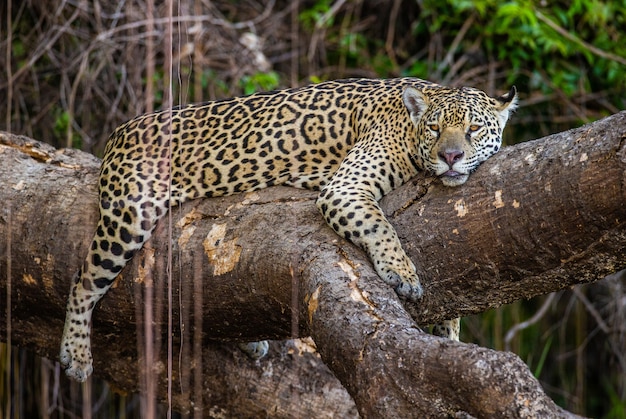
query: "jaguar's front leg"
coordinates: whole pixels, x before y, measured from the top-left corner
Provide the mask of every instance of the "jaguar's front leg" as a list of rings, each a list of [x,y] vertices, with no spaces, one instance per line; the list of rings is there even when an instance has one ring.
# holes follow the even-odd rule
[[[415,301],[422,297],[423,291],[414,265],[402,247],[395,230],[386,218],[373,194],[367,190],[359,189],[357,185],[345,185],[344,183],[331,181],[321,192],[317,201],[317,205],[328,224],[341,236],[346,238],[366,251],[378,274],[384,281],[393,287],[399,296],[408,300]]]

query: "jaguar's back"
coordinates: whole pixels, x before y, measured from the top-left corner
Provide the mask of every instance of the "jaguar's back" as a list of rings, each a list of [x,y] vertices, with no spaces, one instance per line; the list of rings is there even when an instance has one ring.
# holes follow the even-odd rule
[[[412,79],[372,80],[365,79],[335,81],[299,88],[254,94],[249,96],[186,106],[139,116],[118,127],[108,141],[103,162],[101,191],[103,198],[110,199],[107,189],[112,184],[115,191],[124,183],[146,183],[137,176],[156,181],[167,191],[170,155],[174,199],[219,196],[280,184],[284,184],[316,190],[332,176],[350,149],[371,124],[379,119],[376,115],[386,115],[385,123],[394,124],[397,131],[408,137],[413,128],[402,100],[402,89],[410,84],[427,85],[431,83]],[[121,166],[128,170],[120,171]]]

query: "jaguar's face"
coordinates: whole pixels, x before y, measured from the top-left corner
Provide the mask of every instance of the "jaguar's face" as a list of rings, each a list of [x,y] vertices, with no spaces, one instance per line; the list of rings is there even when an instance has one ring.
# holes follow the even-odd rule
[[[469,176],[480,164],[499,150],[502,142],[502,132],[510,114],[516,103],[516,91],[514,87],[506,94],[497,98],[491,98],[482,91],[471,88],[451,89],[453,88],[440,88],[419,90],[407,87],[403,96],[404,102],[417,129],[417,157],[423,168],[441,179],[442,183],[447,186],[457,186],[466,182]]]

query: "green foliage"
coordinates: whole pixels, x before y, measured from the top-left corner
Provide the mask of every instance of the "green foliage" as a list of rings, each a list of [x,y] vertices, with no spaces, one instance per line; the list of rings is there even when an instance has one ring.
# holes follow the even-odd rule
[[[553,341],[553,340],[552,336],[549,336],[544,346],[539,360],[534,370],[534,374],[535,378],[540,376],[551,346]]]
[[[299,20],[303,28],[308,31],[314,30],[316,26],[320,24],[322,17],[326,15],[329,11],[331,6],[331,0],[317,0],[313,5],[303,11],[299,15]],[[328,20],[321,23],[325,27],[331,27],[335,21],[331,16]]]
[[[65,146],[80,149],[81,145],[81,137],[76,133],[71,130],[72,116],[67,110],[63,110],[56,108],[54,112],[55,117],[53,130],[57,138],[66,138]],[[68,140],[67,136],[70,136],[69,140]]]
[[[267,91],[276,89],[279,85],[280,77],[277,72],[271,71],[269,72],[259,72],[249,76],[244,76],[240,81],[240,85],[242,88],[245,95],[248,95],[258,91]]]
[[[626,69],[611,56],[626,60],[626,37],[623,30],[626,25],[626,1],[577,0],[572,2],[558,1],[543,5],[531,0],[519,0],[500,2],[493,0],[461,1],[449,0],[442,2],[435,0],[425,0],[422,15],[427,17],[428,24],[416,26],[418,36],[431,35],[442,33],[451,39],[457,35],[465,22],[470,18],[474,20],[458,49],[466,48],[476,40],[480,40],[480,48],[484,55],[504,62],[509,71],[509,81],[513,81],[521,76],[528,79],[528,89],[551,93],[557,88],[570,96],[588,90],[595,85],[601,88],[626,89]],[[608,53],[600,55],[597,50]]]
[[[310,77],[309,75],[309,82],[312,84],[316,84],[320,83],[324,81],[325,80],[315,75],[311,75]]]
[[[23,59],[24,58],[26,54],[26,50],[24,45],[22,41],[18,39],[13,41],[11,45],[11,52],[14,59],[19,60]]]
[[[626,418],[626,400],[622,399],[617,393],[612,383],[611,383],[605,378],[603,383],[603,387],[606,393],[609,397],[609,402],[604,403],[611,408],[604,418],[608,419],[622,419]]]

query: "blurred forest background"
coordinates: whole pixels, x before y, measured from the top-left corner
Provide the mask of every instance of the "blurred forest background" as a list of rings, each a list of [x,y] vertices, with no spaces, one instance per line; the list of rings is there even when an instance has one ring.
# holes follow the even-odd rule
[[[626,1],[596,0],[551,1],[517,0],[502,2],[494,0],[323,0],[301,1],[271,0],[181,0],[174,5],[173,61],[167,61],[166,10],[162,1],[136,0],[7,0],[0,7],[0,130],[26,135],[59,147],[75,147],[101,156],[108,134],[123,121],[166,104],[168,87],[173,86],[173,104],[197,102],[339,78],[413,76],[453,86],[470,85],[498,95],[516,85],[521,97],[520,107],[505,130],[505,143],[512,144],[579,126],[626,108]],[[618,275],[598,283],[516,303],[463,321],[463,341],[517,353],[527,363],[552,398],[568,410],[593,417],[626,418],[626,277]],[[38,359],[24,350],[0,345],[0,416],[29,417],[80,417],[82,393],[76,384],[69,385],[55,360]],[[90,398],[93,417],[141,417],[137,398],[115,395],[104,383],[94,384]]]

